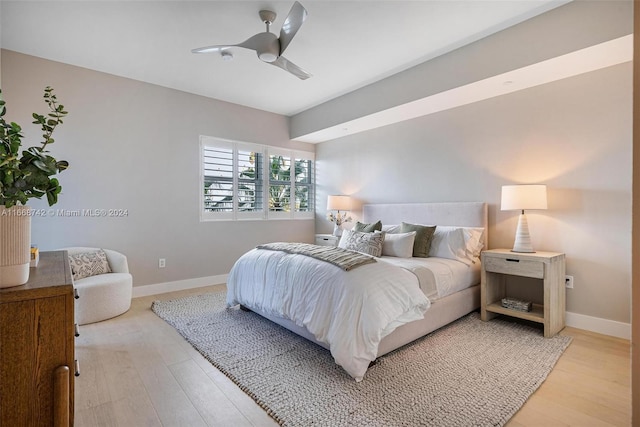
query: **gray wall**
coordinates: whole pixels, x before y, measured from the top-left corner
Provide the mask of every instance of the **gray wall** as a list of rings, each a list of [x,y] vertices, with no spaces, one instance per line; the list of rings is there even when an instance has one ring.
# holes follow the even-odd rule
[[[527,215],[535,249],[565,252],[567,256],[567,274],[575,275],[575,289],[567,291],[567,311],[630,323],[631,267],[631,137],[632,65],[627,63],[605,69],[336,140],[319,144],[316,153],[319,180],[317,232],[330,232],[332,226],[323,216],[327,194],[338,193],[351,194],[361,203],[383,203],[454,201],[485,201],[489,203],[491,248],[512,247],[518,212],[502,212],[499,207],[501,185],[516,183],[545,183],[548,187],[549,209],[545,211],[531,211]]]
[[[26,130],[27,142],[35,141],[39,134],[38,129],[31,124],[31,112],[43,112],[42,91],[46,85],[53,86],[70,115],[54,136],[57,142],[50,148],[55,158],[69,160],[72,167],[59,176],[64,191],[54,209],[128,209],[128,216],[119,218],[69,217],[61,216],[34,217],[32,223],[32,240],[44,251],[77,244],[120,250],[127,255],[135,286],[226,274],[239,256],[259,243],[278,240],[313,241],[314,220],[298,220],[223,222],[199,222],[199,134],[283,147],[314,151],[315,146],[290,141],[288,135],[288,119],[282,116],[97,72],[2,50],[2,88],[8,107],[8,118],[21,124]],[[46,201],[35,201],[29,204],[34,208],[48,208]],[[158,260],[166,257],[166,268],[158,269]]]

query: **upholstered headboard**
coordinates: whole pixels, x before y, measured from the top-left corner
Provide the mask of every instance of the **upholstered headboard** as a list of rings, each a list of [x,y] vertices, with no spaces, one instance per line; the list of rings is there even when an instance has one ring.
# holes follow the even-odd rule
[[[399,204],[363,204],[363,221],[368,223],[381,220],[383,225],[399,224],[403,221],[416,224],[450,226],[485,227],[484,240],[485,248],[488,248],[488,215],[487,204],[483,202],[449,202],[445,203],[421,203]]]

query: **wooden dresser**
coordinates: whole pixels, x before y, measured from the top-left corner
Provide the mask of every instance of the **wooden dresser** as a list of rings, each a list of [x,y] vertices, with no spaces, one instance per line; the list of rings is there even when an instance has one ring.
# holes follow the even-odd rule
[[[0,427],[27,426],[72,426],[74,411],[74,373],[76,373],[74,355],[74,292],[70,268],[66,251],[41,252],[38,268],[31,268],[29,281],[24,285],[0,290]]]

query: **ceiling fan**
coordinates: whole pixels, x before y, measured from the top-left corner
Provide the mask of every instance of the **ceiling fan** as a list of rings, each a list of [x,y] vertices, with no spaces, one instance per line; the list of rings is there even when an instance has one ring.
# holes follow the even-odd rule
[[[304,22],[307,16],[307,11],[297,0],[293,5],[281,28],[279,38],[273,33],[269,31],[270,26],[274,21],[276,17],[276,13],[268,10],[263,10],[259,11],[259,16],[266,25],[266,31],[253,36],[241,43],[233,45],[216,45],[192,49],[192,53],[207,53],[220,52],[224,59],[230,59],[234,56],[227,50],[233,47],[240,47],[256,51],[258,57],[263,61],[283,69],[303,80],[311,77],[311,75],[282,56],[288,46]]]

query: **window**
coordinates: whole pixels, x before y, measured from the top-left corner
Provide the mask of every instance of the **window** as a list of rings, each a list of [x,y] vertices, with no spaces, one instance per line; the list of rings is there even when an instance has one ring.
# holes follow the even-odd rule
[[[275,213],[287,213],[291,212],[291,160],[290,156],[279,154],[269,154],[269,211]]]
[[[202,136],[201,141],[201,184],[203,188],[201,195],[201,220],[312,218],[314,209],[314,153],[297,152],[253,144],[225,140]]]
[[[315,193],[314,192],[314,182],[313,177],[314,175],[313,158],[306,153],[297,153],[295,160],[295,179],[294,183],[295,193],[295,212],[308,212],[312,214],[314,210]]]

